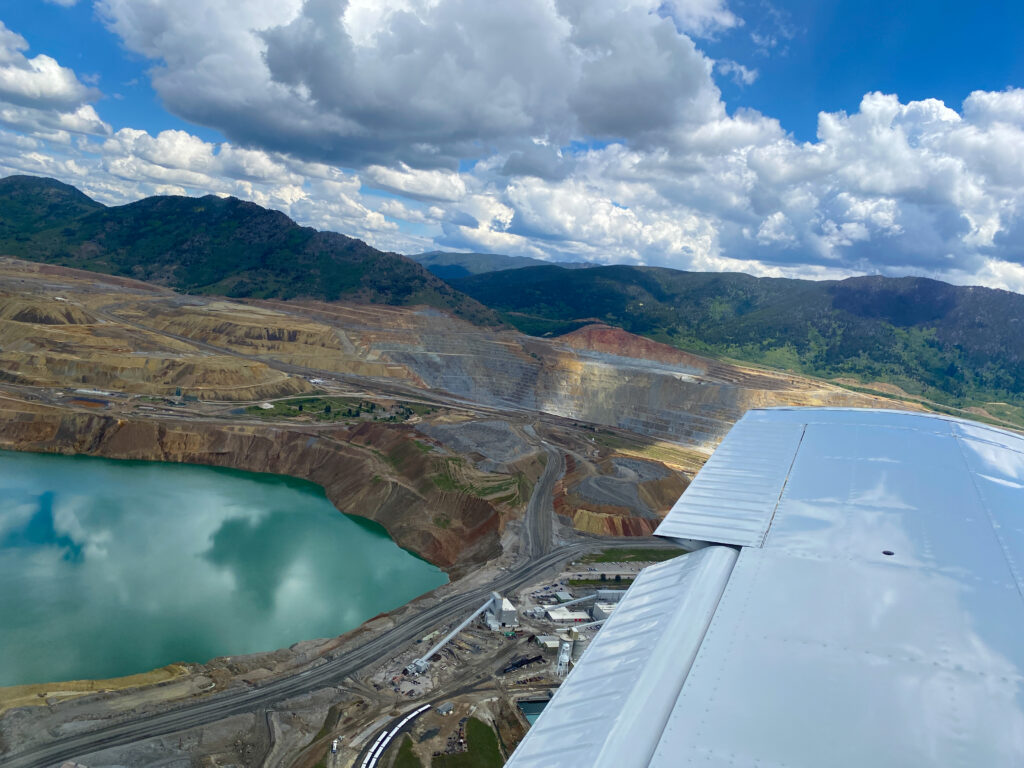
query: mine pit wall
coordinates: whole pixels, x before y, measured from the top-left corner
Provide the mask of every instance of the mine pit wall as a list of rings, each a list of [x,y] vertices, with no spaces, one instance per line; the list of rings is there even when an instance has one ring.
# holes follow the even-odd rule
[[[716,444],[745,410],[744,392],[734,387],[683,380],[655,372],[624,368],[594,361],[565,361],[558,371],[545,371],[544,401],[538,406],[546,412],[621,428],[639,434],[694,446]]]
[[[484,500],[470,496],[440,492],[424,495],[412,489],[426,485],[422,480],[387,477],[395,471],[369,449],[330,438],[325,432],[314,433],[296,428],[127,420],[108,416],[5,402],[0,405],[0,448],[44,453],[77,454],[111,458],[196,464],[292,476],[323,486],[329,500],[341,511],[380,523],[397,544],[447,571],[454,580],[474,566],[500,554],[499,531],[501,520],[496,508]],[[433,525],[433,517],[441,508],[450,519],[451,525],[443,530]]]
[[[630,349],[622,349],[618,355],[515,336],[520,345],[499,343],[504,337],[486,338],[481,334],[454,334],[450,336],[421,332],[418,346],[403,339],[373,340],[371,344],[374,354],[411,372],[415,381],[489,406],[521,408],[618,428],[638,434],[694,447],[713,448],[748,409],[769,406],[830,406],[879,407],[883,399],[851,392],[826,383],[745,369],[702,359],[672,349],[674,354],[702,361],[712,372],[703,374],[693,368],[655,364],[651,360],[629,357]],[[641,338],[619,332],[631,342]]]
[[[759,388],[680,375],[670,371],[622,365],[618,362],[568,357],[542,371],[537,390],[544,395],[536,407],[548,413],[620,428],[634,433],[693,447],[714,448],[748,409],[775,406],[826,406],[877,407],[883,400],[815,382],[800,382],[802,386],[770,388]]]

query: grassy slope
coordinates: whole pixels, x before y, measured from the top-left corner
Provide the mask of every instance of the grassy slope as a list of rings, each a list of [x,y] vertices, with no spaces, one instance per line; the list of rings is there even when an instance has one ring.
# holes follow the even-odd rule
[[[354,238],[299,226],[284,214],[233,198],[150,197],[124,206],[104,207],[70,186],[48,179],[16,176],[0,179],[0,254],[135,278],[169,286],[181,291],[238,297],[367,301],[396,305],[424,304],[446,309],[477,324],[500,323],[492,311],[456,291],[412,261],[398,254],[381,252]]]
[[[496,734],[490,726],[476,718],[470,717],[466,725],[466,736],[468,751],[464,753],[435,757],[432,761],[432,768],[500,768],[504,762],[499,748]]]
[[[392,768],[422,768],[422,763],[414,753],[412,739],[406,735],[401,744]]]
[[[929,279],[866,277],[833,282],[758,278],[740,274],[690,273],[667,269],[618,266],[569,271],[553,267],[536,267],[493,275],[479,275],[452,282],[461,290],[504,313],[507,319],[525,332],[560,334],[590,322],[601,321],[687,349],[829,378],[850,377],[861,382],[890,382],[913,394],[948,404],[972,405],[1001,400],[1010,404],[1012,417],[1020,419],[1024,395],[1024,296],[1005,291],[953,286]]]
[[[683,550],[665,549],[623,548],[606,550],[591,554],[585,555],[578,561],[583,564],[641,562],[660,562],[680,556]]]

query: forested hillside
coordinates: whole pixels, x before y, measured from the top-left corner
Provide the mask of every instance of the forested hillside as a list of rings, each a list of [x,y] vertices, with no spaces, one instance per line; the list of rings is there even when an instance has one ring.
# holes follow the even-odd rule
[[[107,207],[95,202],[75,188],[51,179],[14,175],[0,180],[0,254],[150,281],[182,291],[240,298],[308,298],[329,301],[343,299],[401,305],[425,304],[449,310],[473,322],[491,324],[499,322],[492,312],[457,291],[416,263],[400,254],[380,252],[358,239],[300,226],[282,213],[233,198],[153,196],[124,206]]]
[[[1000,402],[1024,405],[1024,295],[979,287],[962,287],[922,278],[858,277],[838,282],[759,278],[741,274],[695,273],[659,268],[617,266],[568,271],[551,266],[469,277],[452,282],[457,288],[505,314],[506,319],[529,334],[561,334],[595,319],[687,349],[830,378],[846,377],[866,383],[884,382],[940,402],[962,405],[983,404],[994,415],[1020,417]]]

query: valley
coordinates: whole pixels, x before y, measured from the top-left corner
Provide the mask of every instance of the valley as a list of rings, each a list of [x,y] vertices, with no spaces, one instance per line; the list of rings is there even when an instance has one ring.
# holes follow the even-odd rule
[[[0,448],[227,467],[292,476],[318,483],[338,510],[377,521],[402,546],[446,570],[452,582],[339,638],[303,641],[292,648],[227,659],[190,660],[140,686],[147,678],[5,689],[9,709],[0,719],[0,749],[13,766],[113,749],[109,757],[185,753],[210,757],[243,754],[243,764],[291,764],[338,700],[387,709],[361,682],[416,638],[459,618],[493,589],[512,593],[553,575],[579,554],[613,546],[660,545],[647,537],[733,422],[750,406],[816,404],[884,407],[888,401],[809,379],[705,359],[607,326],[591,326],[559,339],[536,339],[508,329],[477,326],[434,308],[196,296],[133,280],[7,258],[0,265]],[[259,737],[251,712],[274,721],[284,700],[305,713]],[[489,661],[478,673],[474,686],[491,679]],[[180,734],[207,733],[202,744]],[[472,664],[453,680],[463,686]],[[452,682],[435,681],[440,696]]]
[[[444,541],[451,536],[470,548],[477,542],[443,528],[398,522],[395,510],[445,497],[472,530],[491,527],[491,543],[540,471],[536,441],[556,440],[582,459],[569,471],[569,515],[584,504],[570,491],[589,474],[617,473],[606,460],[615,453],[655,459],[682,473],[695,471],[732,424],[747,408],[777,405],[878,405],[886,400],[808,379],[704,359],[609,327],[595,326],[555,340],[531,338],[509,330],[482,328],[432,309],[270,300],[238,302],[186,295],[135,281],[9,259],[0,261],[0,293],[13,307],[0,316],[0,379],[6,381],[0,444],[23,449],[208,464],[292,475],[320,483],[338,507],[382,522],[400,543],[450,567],[458,558]],[[514,452],[498,450],[506,431],[481,432],[457,426],[499,416],[518,436]],[[326,396],[336,399],[331,416],[271,405],[310,402]],[[380,404],[380,411],[344,416],[340,403],[351,413],[362,398]],[[630,517],[626,508],[591,503],[590,512]],[[326,467],[345,465],[345,483],[325,478]],[[660,506],[673,501],[681,485],[659,494]]]

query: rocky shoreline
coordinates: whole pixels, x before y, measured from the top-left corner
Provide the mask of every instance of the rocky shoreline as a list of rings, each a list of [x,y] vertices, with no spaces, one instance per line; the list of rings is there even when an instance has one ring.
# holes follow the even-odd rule
[[[0,404],[0,449],[124,459],[195,464],[291,476],[318,484],[339,511],[373,520],[383,526],[396,543],[448,572],[453,579],[500,553],[501,513],[491,502],[465,493],[440,490],[429,479],[432,461],[419,450],[403,451],[403,445],[412,439],[413,430],[406,426],[365,424],[353,429],[274,425],[237,424],[192,420],[129,419],[103,413],[91,413],[4,399]],[[436,509],[445,509],[445,527],[435,524]],[[407,460],[399,462],[394,458],[399,451]]]

